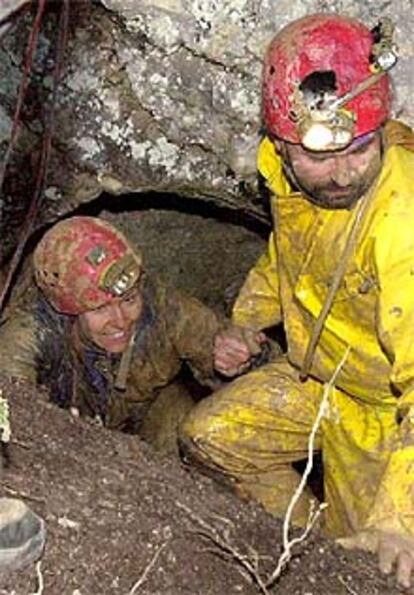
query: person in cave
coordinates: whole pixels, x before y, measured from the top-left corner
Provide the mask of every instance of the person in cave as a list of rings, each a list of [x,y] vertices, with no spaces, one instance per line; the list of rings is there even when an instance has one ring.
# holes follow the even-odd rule
[[[176,452],[177,427],[193,405],[193,398],[183,385],[175,381],[185,361],[200,383],[214,388],[226,376],[230,377],[246,370],[269,345],[263,333],[237,328],[224,319],[220,320],[213,311],[199,301],[150,277],[144,270],[141,255],[115,227],[98,218],[77,216],[62,220],[48,230],[36,247],[33,256],[34,282],[31,274],[22,298],[10,306],[0,330],[0,372],[9,376],[23,378],[47,389],[52,401],[78,415],[92,418],[110,428],[138,434],[164,453]]]
[[[233,308],[233,322],[257,331],[283,323],[287,342],[286,357],[240,377],[195,406],[184,423],[180,440],[185,456],[205,470],[228,479],[238,492],[259,501],[271,513],[283,517],[301,478],[293,464],[307,457],[311,430],[316,429],[313,451],[322,451],[325,499],[328,505],[323,517],[327,535],[339,538],[344,546],[369,549],[378,554],[381,572],[395,571],[398,584],[410,586],[414,567],[414,342],[411,337],[414,324],[414,134],[408,127],[389,118],[392,98],[388,71],[397,60],[390,21],[384,20],[371,31],[356,20],[333,14],[314,14],[292,22],[272,39],[263,64],[263,116],[265,132],[258,151],[258,169],[270,192],[274,228],[267,251],[250,272]],[[312,494],[305,488],[294,510],[293,523],[307,525]],[[325,407],[320,425],[315,425],[321,406]]]

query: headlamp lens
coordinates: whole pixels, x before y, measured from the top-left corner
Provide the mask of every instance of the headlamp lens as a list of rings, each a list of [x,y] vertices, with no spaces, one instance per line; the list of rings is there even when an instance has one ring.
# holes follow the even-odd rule
[[[350,112],[342,111],[336,113],[333,118],[327,118],[324,120],[316,121],[312,116],[306,117],[298,123],[298,129],[301,139],[301,143],[306,149],[314,151],[333,151],[345,148],[352,142],[354,130],[354,120]]]

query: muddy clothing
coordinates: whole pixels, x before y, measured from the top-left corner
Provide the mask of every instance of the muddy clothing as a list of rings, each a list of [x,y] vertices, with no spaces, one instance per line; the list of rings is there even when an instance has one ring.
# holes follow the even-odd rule
[[[82,416],[99,417],[106,426],[135,433],[139,431],[153,402],[158,399],[160,392],[172,383],[177,376],[184,361],[188,364],[199,383],[208,383],[213,377],[213,347],[215,335],[223,326],[212,311],[197,300],[165,286],[144,276],[142,288],[143,310],[136,326],[135,341],[125,392],[114,387],[122,355],[108,353],[79,339],[76,331],[75,318],[57,313],[34,286],[27,291],[23,302],[9,311],[5,323],[0,328],[0,369],[2,373],[27,379],[32,382],[47,387],[52,401],[65,408],[76,407]],[[175,397],[163,399],[170,406],[188,411],[190,402],[188,397],[179,398],[176,390]]]
[[[324,391],[324,383],[329,382],[347,350],[349,354],[329,396],[329,407],[315,439],[315,449],[323,451],[327,530],[334,536],[375,529],[414,536],[414,342],[411,335],[414,324],[414,145],[412,132],[393,122],[388,128],[383,166],[356,245],[322,331],[308,379],[302,383],[298,375],[313,328],[322,308],[357,210],[329,210],[318,208],[292,189],[283,173],[282,162],[271,141],[264,138],[259,151],[259,168],[273,194],[272,204],[274,231],[269,242],[269,249],[249,275],[234,307],[234,322],[259,330],[283,321],[288,343],[287,357],[282,362],[270,364],[241,378],[198,405],[191,413],[185,425],[183,441],[206,464],[237,480],[239,488],[261,501],[269,511],[282,516],[300,478],[290,464],[307,456],[308,440]],[[306,523],[308,503],[305,495],[296,511],[296,522]]]

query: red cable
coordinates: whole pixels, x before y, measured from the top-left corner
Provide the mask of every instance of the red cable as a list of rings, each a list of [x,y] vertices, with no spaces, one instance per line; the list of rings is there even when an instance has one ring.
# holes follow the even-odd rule
[[[0,296],[0,313],[2,312],[4,301],[9,289],[12,280],[21,258],[27,240],[30,235],[41,200],[43,193],[46,177],[47,166],[49,161],[54,120],[54,112],[56,104],[57,90],[62,75],[64,51],[66,46],[68,34],[69,10],[69,0],[63,0],[63,4],[60,19],[55,65],[53,75],[53,88],[51,106],[50,112],[45,124],[43,140],[38,171],[35,183],[35,189],[24,221],[20,239],[12,258],[3,285]],[[34,29],[37,25],[36,40],[37,38],[40,22],[38,24],[36,15]],[[39,0],[39,9],[40,3],[44,4],[44,0]],[[32,53],[30,65],[31,66],[33,58]]]
[[[28,84],[33,62],[33,57],[37,44],[41,21],[43,16],[46,0],[39,0],[36,16],[30,33],[25,56],[21,83],[20,84],[15,111],[14,113],[10,141],[0,168],[0,190],[2,189],[7,165],[16,140],[17,134],[19,128],[21,111],[26,94]]]

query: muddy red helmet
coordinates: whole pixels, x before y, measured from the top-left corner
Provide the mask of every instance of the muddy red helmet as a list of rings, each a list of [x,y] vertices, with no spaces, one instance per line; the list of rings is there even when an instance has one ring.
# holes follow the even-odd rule
[[[141,257],[130,246],[124,235],[108,223],[94,217],[73,217],[59,222],[46,233],[36,248],[34,254],[34,266],[36,283],[56,310],[64,314],[76,315],[95,309],[107,303],[115,297],[122,295],[135,285],[141,273]]]
[[[263,69],[263,117],[268,133],[284,140],[294,143],[300,143],[303,139],[298,126],[298,119],[295,113],[295,101],[305,81],[310,81],[310,87],[315,84],[332,85],[335,97],[341,97],[350,92],[360,83],[373,75],[373,47],[376,42],[374,33],[356,20],[332,14],[315,14],[298,20],[290,24],[275,36],[266,53]],[[384,73],[375,83],[345,104],[344,108],[353,123],[352,139],[375,130],[390,116],[391,98],[389,75]]]

